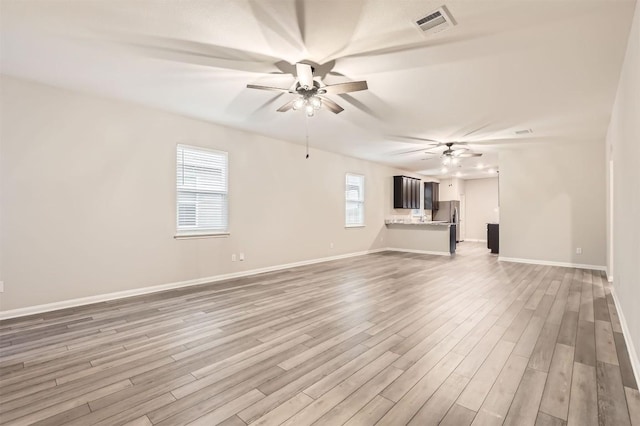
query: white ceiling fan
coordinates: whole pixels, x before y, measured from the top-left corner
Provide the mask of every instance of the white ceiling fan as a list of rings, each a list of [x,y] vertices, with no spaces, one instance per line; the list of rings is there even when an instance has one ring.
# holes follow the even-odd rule
[[[345,109],[327,97],[328,94],[341,94],[359,91],[368,89],[367,81],[358,81],[334,84],[330,85],[322,85],[319,79],[314,79],[314,67],[306,63],[296,63],[296,71],[297,77],[295,85],[289,89],[267,86],[251,84],[247,84],[247,88],[272,91],[276,91],[298,95],[296,98],[289,101],[276,110],[279,112],[284,112],[292,109],[296,110],[305,108],[304,109],[307,116],[313,116],[315,112],[323,105],[333,113],[338,114]]]
[[[437,156],[443,160],[443,164],[457,164],[461,158],[481,157],[484,154],[474,151],[467,147],[468,142],[441,142],[436,140],[425,138],[403,136],[399,136],[400,139],[406,139],[418,141],[426,146],[422,148],[402,152],[401,154],[409,154],[419,152],[423,152],[431,156],[421,160],[429,160]],[[439,152],[437,150],[442,147],[446,147],[443,151]]]
[[[444,143],[440,142],[435,144],[434,147],[424,152],[431,155],[435,154],[433,150],[443,146],[447,148],[440,153],[440,158],[462,158],[479,157],[483,155],[483,153],[475,152],[466,147],[467,143],[465,142],[448,142]],[[463,146],[457,148],[453,146]]]

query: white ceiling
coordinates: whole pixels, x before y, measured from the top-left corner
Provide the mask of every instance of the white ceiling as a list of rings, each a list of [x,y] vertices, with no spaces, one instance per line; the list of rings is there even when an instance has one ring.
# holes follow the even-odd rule
[[[402,0],[266,0],[147,1],[105,0],[1,1],[0,25],[1,73],[55,85],[118,98],[298,143],[305,143],[305,117],[302,111],[275,112],[294,95],[246,89],[247,83],[290,87],[295,76],[281,73],[297,61],[312,61],[333,72],[322,79],[325,84],[366,79],[370,90],[331,97],[346,109],[337,116],[324,109],[308,120],[311,146],[433,175],[441,175],[438,157],[426,161],[424,152],[403,153],[421,148],[425,145],[399,136],[470,142],[469,147],[484,154],[481,158],[465,159],[459,171],[464,177],[487,176],[476,165],[497,166],[497,152],[503,147],[523,143],[577,141],[605,138],[634,8],[636,1],[551,1],[445,1],[459,25],[435,35],[424,35],[413,22],[442,5],[444,1]],[[534,129],[531,135],[517,136],[515,130]]]

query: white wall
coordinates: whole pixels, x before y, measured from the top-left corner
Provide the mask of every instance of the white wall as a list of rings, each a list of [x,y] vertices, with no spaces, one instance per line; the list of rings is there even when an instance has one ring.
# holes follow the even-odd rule
[[[461,179],[455,178],[448,179],[442,179],[440,182],[439,191],[439,200],[442,201],[456,200],[460,200],[462,195],[464,195],[465,191],[465,181]]]
[[[499,223],[499,213],[498,209],[499,199],[499,186],[498,178],[483,178],[481,179],[471,179],[465,181],[466,215],[466,240],[475,240],[486,241],[487,237],[486,223]]]
[[[613,162],[613,212],[608,212],[613,233],[613,253],[613,284],[617,300],[626,327],[625,334],[636,371],[636,377],[640,377],[640,311],[637,306],[640,301],[640,8],[636,3],[636,8],[624,63],[622,70],[607,137],[608,153]]]
[[[500,257],[604,267],[606,255],[605,182],[604,141],[572,143],[564,141],[555,141],[502,151],[499,156],[500,179]],[[575,253],[578,247],[584,252],[580,255]]]
[[[0,280],[4,280],[5,291],[0,300],[2,310],[7,310],[307,260],[384,247],[384,217],[392,212],[392,176],[403,172],[376,164],[317,150],[305,161],[305,147],[139,106],[3,77],[1,97],[2,115],[0,173],[2,196],[0,230],[2,243]],[[229,151],[230,237],[175,240],[175,152],[178,142]],[[344,229],[344,172],[365,174],[366,228]],[[231,253],[245,252],[245,262],[231,262]]]

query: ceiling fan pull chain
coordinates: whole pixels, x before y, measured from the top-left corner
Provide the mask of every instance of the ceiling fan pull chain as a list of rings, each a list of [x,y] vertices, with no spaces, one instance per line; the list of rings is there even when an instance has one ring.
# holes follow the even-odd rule
[[[305,121],[306,139],[306,157],[304,158],[308,159],[309,157],[309,134],[308,125],[309,119],[308,115],[305,115]]]

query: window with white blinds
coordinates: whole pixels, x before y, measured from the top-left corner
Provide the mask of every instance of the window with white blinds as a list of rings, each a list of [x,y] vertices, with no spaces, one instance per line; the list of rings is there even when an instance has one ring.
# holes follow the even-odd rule
[[[228,228],[228,156],[226,152],[217,151],[185,145],[177,145],[177,227],[178,235],[193,235],[226,233]]]
[[[364,226],[364,177],[365,176],[347,173],[346,175],[345,194],[345,226],[349,227],[358,226]]]

